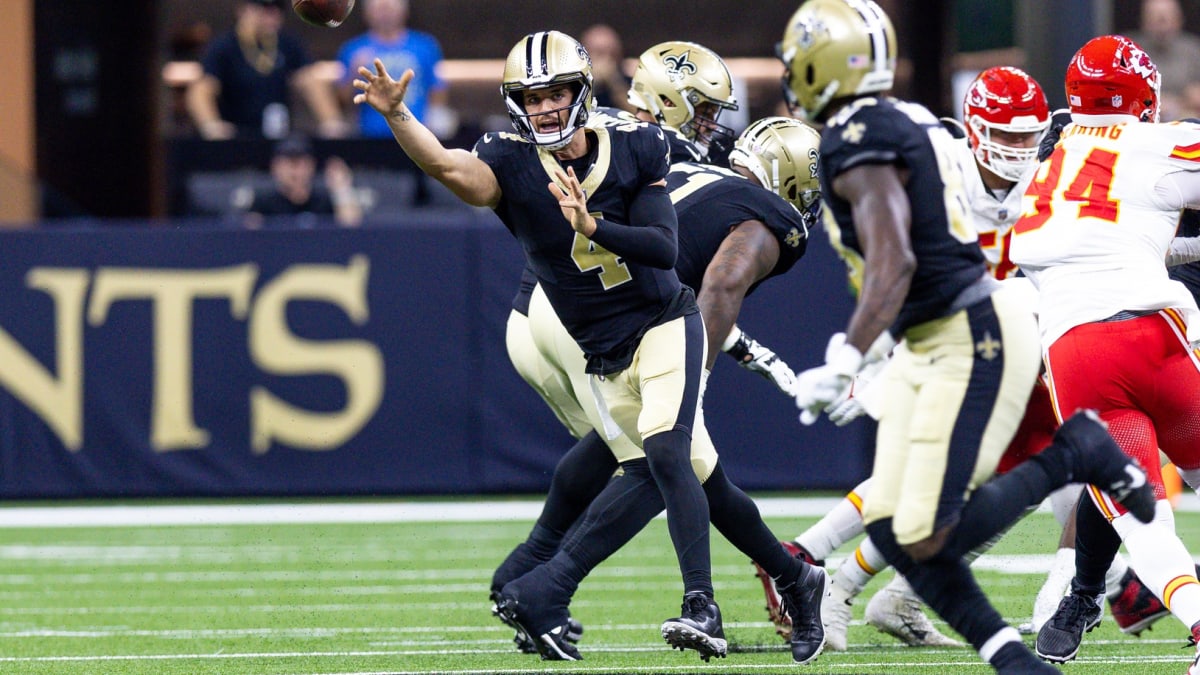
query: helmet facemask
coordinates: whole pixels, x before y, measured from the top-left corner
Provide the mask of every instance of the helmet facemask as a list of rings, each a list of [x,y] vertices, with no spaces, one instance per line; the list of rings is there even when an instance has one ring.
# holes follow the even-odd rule
[[[520,87],[506,88],[505,102],[512,123],[522,137],[539,146],[551,151],[557,151],[567,146],[571,141],[576,131],[584,126],[589,116],[587,101],[591,95],[591,89],[587,82],[581,78],[567,83],[573,95],[571,103],[563,107],[532,113],[527,112],[525,105],[525,92],[548,91],[563,84],[559,83],[537,87]],[[551,116],[556,116],[559,129],[545,133],[538,131],[539,123]],[[562,118],[564,111],[569,111],[564,124]]]

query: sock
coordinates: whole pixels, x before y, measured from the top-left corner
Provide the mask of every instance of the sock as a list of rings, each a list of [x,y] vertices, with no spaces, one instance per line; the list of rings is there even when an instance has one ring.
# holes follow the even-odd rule
[[[690,459],[690,436],[681,430],[670,430],[644,438],[643,444],[650,471],[659,489],[666,507],[668,527],[683,577],[685,593],[701,592],[711,598],[714,594],[711,578],[711,560],[709,536],[709,508],[705,494],[693,471]]]
[[[861,516],[862,501],[869,490],[870,478],[857,486],[819,521],[795,538],[795,542],[810,553],[814,559],[823,560],[827,558],[838,548],[864,531]]]
[[[603,489],[618,465],[610,450],[594,430],[582,438],[563,456],[555,467],[550,488],[538,519],[526,540],[517,546],[501,564],[493,575],[491,590],[498,591],[508,582],[519,577],[552,557],[567,534],[580,518],[588,506]]]
[[[715,469],[702,486],[708,501],[711,522],[723,536],[740,551],[756,562],[780,585],[785,587],[792,584],[803,568],[803,563],[789,555],[777,538],[765,524],[754,501],[729,480],[719,460]]]
[[[1075,584],[1089,595],[1097,595],[1105,590],[1105,577],[1121,544],[1121,537],[1117,534],[1108,520],[1099,510],[1088,495],[1079,500],[1076,515],[1075,568]]]
[[[492,578],[491,591],[499,591],[507,583],[525,574],[538,565],[549,560],[557,550],[562,538],[562,534],[549,529],[536,522],[525,542],[519,543],[496,570]]]
[[[889,517],[867,525],[867,532],[888,561],[902,574],[920,597],[981,653],[990,640],[1006,628],[1012,630],[988,601],[961,557],[952,557],[942,554],[921,563],[914,562],[900,547],[892,531],[892,521]]]
[[[1123,590],[1122,582],[1126,574],[1130,568],[1126,559],[1121,555],[1117,553],[1105,576],[1105,588],[1106,597],[1113,599],[1117,598]]]
[[[1039,630],[1054,614],[1060,602],[1066,593],[1075,571],[1075,550],[1071,548],[1058,548],[1051,569],[1037,595],[1033,606],[1032,617],[1032,624],[1035,631]]]
[[[1173,513],[1167,500],[1159,500],[1155,520],[1148,524],[1140,524],[1129,514],[1120,516],[1112,522],[1122,537],[1131,559],[1131,564],[1142,581],[1186,627],[1200,622],[1200,583],[1197,579],[1195,564],[1185,546],[1175,533]]]
[[[890,566],[871,538],[867,537],[863,539],[853,554],[844,559],[833,578],[833,583],[837,583],[844,590],[848,591],[851,597],[857,596],[870,581],[876,575]]]
[[[998,672],[1010,671],[1035,672],[1050,667],[1041,663],[1035,655],[1025,646],[1016,630],[1009,627],[998,632],[986,642],[984,648],[980,649],[980,655],[985,660]]]
[[[622,463],[623,473],[611,480],[585,513],[577,530],[564,541],[559,551],[542,567],[547,568],[558,589],[570,596],[588,573],[629,541],[663,510],[662,500],[645,459],[637,459]]]

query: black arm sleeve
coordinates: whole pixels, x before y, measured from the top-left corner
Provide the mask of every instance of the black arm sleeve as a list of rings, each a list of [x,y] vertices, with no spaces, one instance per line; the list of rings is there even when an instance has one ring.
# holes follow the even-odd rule
[[[661,269],[673,269],[678,251],[677,233],[678,225],[677,216],[664,185],[651,185],[641,190],[629,207],[630,225],[624,225],[601,219],[596,220],[597,227],[590,239],[612,253],[635,263]]]

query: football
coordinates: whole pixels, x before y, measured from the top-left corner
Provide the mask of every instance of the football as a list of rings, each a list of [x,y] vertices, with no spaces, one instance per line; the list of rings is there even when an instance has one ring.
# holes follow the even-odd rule
[[[292,6],[295,13],[306,22],[313,25],[325,27],[336,27],[343,23],[354,8],[355,0],[292,0]]]

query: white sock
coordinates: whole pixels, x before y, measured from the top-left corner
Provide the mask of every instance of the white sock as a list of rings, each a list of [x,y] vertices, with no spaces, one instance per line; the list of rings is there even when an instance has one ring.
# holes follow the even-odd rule
[[[834,580],[853,595],[857,595],[875,575],[889,567],[889,565],[869,537],[861,542],[853,555],[849,556],[842,562],[834,576]]]
[[[1159,500],[1155,520],[1148,524],[1141,524],[1128,513],[1113,520],[1114,529],[1120,534],[1140,579],[1170,610],[1186,626],[1191,627],[1200,621],[1200,584],[1196,580],[1195,563],[1174,529],[1174,517],[1167,500]]]
[[[1083,483],[1070,483],[1051,493],[1048,497],[1053,514],[1060,527],[1064,527],[1072,515],[1075,506],[1083,490]]]
[[[1054,613],[1068,589],[1075,572],[1075,550],[1071,548],[1059,548],[1056,553],[1051,569],[1036,597],[1033,609],[1032,622],[1034,630],[1039,630]]]
[[[817,560],[825,560],[839,547],[865,531],[861,516],[862,500],[869,491],[870,478],[858,485],[825,516],[804,532],[795,538],[795,542],[806,550]]]

